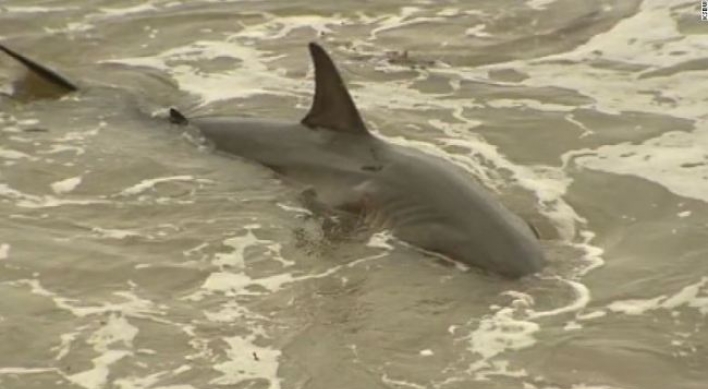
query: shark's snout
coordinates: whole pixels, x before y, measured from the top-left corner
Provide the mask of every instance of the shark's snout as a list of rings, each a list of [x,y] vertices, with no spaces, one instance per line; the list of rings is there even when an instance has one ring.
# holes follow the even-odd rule
[[[485,239],[480,239],[481,235],[467,236],[444,242],[443,246],[452,247],[452,250],[440,249],[443,253],[451,258],[495,273],[507,278],[516,279],[539,272],[546,265],[546,258],[539,241],[530,233],[512,228],[506,229],[498,229],[492,234],[487,234]]]
[[[497,272],[502,275],[509,278],[520,278],[540,271],[544,266],[546,261],[545,258],[541,252],[537,250],[532,250],[507,258],[502,259],[497,261]]]
[[[521,237],[517,237],[513,240],[506,242],[505,247],[496,248],[495,255],[490,257],[491,261],[489,267],[496,269],[496,272],[506,277],[513,278],[518,278],[538,272],[545,266],[546,260],[543,250],[536,238],[526,234]]]

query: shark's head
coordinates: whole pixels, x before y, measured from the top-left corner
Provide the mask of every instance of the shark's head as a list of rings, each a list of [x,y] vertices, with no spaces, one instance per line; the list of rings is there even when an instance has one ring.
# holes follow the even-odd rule
[[[528,226],[519,219],[518,223],[509,224],[500,220],[490,221],[482,233],[469,230],[460,231],[452,225],[445,226],[439,230],[446,247],[442,251],[451,258],[511,278],[517,278],[538,272],[542,269],[545,263],[545,256],[537,239]],[[473,220],[468,220],[465,225],[477,227]]]
[[[530,228],[519,218],[505,210],[504,215],[496,214],[490,214],[483,218],[479,218],[479,212],[470,212],[465,214],[463,209],[457,209],[457,215],[447,218],[442,218],[427,225],[423,223],[416,229],[427,236],[424,239],[429,249],[440,253],[453,260],[495,273],[510,278],[519,278],[540,271],[543,267],[546,260],[538,240]]]
[[[517,278],[540,271],[546,263],[545,255],[540,244],[538,237],[530,225],[502,205],[494,198],[480,188],[474,197],[475,202],[468,205],[466,212],[457,211],[458,223],[465,228],[465,233],[453,237],[450,247],[456,254],[456,258],[510,278]]]
[[[393,220],[393,228],[399,231],[402,238],[431,251],[440,253],[454,260],[512,278],[518,278],[539,271],[545,264],[544,253],[534,230],[524,221],[505,207],[483,187],[474,181],[466,171],[448,162],[434,156],[420,153],[415,150],[396,148],[393,157],[398,162],[381,172],[384,176],[379,181],[387,182],[378,189],[382,196],[382,205]]]

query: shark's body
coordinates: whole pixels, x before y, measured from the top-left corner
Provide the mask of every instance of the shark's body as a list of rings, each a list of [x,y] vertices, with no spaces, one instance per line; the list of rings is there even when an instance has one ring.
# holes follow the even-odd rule
[[[307,187],[315,202],[326,207],[359,216],[375,227],[390,229],[401,240],[430,251],[440,253],[452,259],[514,278],[533,273],[543,268],[545,258],[537,238],[526,223],[503,206],[462,169],[449,162],[414,149],[391,144],[373,135],[368,131],[331,59],[319,45],[309,44],[315,66],[316,88],[312,109],[300,123],[218,116],[186,118],[176,110],[171,110],[171,119],[176,123],[193,125],[220,151],[258,162]]]

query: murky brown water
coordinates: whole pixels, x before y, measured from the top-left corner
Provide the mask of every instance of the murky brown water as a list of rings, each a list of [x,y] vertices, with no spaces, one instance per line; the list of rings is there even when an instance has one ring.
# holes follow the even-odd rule
[[[700,389],[708,387],[708,129],[705,87],[708,23],[699,22],[699,1],[678,0],[382,1],[372,2],[254,1],[52,1],[0,0],[0,41],[55,68],[82,85],[84,92],[65,99],[22,104],[0,98],[0,388],[168,389],[225,388],[351,388]],[[159,117],[160,110],[173,105],[192,111],[300,119],[309,105],[312,83],[306,44],[314,39],[326,46],[342,70],[369,125],[391,141],[432,152],[467,166],[512,208],[539,226],[552,264],[541,274],[515,283],[445,265],[379,233],[367,243],[323,241],[317,222],[305,217],[295,192],[264,167],[204,151]],[[1,57],[0,77],[10,79],[14,63]]]

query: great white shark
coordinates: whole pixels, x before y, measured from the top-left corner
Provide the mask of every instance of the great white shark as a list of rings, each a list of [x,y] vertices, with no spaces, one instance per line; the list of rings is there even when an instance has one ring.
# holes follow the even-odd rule
[[[315,92],[310,110],[299,122],[224,116],[200,116],[188,117],[175,109],[170,109],[170,119],[173,123],[195,127],[219,151],[257,162],[304,186],[308,204],[342,213],[365,221],[371,228],[387,228],[402,241],[460,262],[512,278],[517,278],[540,271],[546,262],[544,252],[532,227],[504,206],[462,168],[441,158],[427,154],[416,149],[393,144],[369,131],[335,65],[324,49],[316,43],[309,43],[309,50],[314,64]],[[46,95],[53,97],[78,90],[75,84],[48,68],[0,44],[0,49],[24,65],[28,71],[51,87]]]

